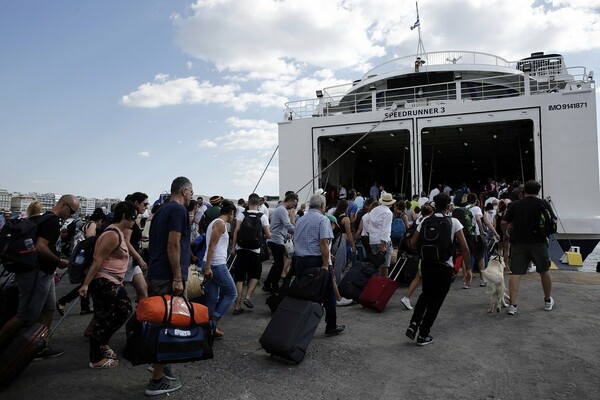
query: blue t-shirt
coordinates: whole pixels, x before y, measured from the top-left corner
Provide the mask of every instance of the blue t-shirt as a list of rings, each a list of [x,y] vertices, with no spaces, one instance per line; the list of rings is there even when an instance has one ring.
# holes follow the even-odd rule
[[[348,208],[346,214],[346,216],[351,217],[352,212],[353,213],[356,215],[358,208],[357,204],[353,201],[349,201],[351,202],[348,202]]]
[[[159,280],[172,280],[173,276],[167,249],[169,232],[173,231],[181,234],[180,243],[180,262],[182,279],[186,280],[191,257],[190,240],[190,232],[188,218],[188,213],[185,207],[177,202],[171,201],[162,206],[152,217],[149,236],[149,251],[148,280],[158,279]]]

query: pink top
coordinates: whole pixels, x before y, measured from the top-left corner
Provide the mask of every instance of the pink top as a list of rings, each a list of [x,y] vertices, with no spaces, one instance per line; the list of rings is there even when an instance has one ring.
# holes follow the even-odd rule
[[[93,278],[96,279],[103,277],[117,284],[121,284],[121,282],[110,274],[120,277],[123,280],[128,267],[129,257],[129,253],[123,233],[113,224],[108,227],[116,229],[120,237],[120,246],[111,253],[102,263],[98,272]],[[94,255],[97,250],[108,233],[114,233],[114,231],[109,231],[105,230],[98,238],[96,244]],[[104,274],[103,271],[109,272]]]

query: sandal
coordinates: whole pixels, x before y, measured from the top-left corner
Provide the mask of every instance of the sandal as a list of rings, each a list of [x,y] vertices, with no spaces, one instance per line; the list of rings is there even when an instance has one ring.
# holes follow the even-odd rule
[[[215,328],[214,332],[213,333],[214,339],[222,339],[224,336],[224,332],[218,328]]]
[[[102,346],[103,354],[103,356],[107,359],[117,359],[117,355],[115,351],[111,349],[108,345],[104,345],[106,346]]]
[[[110,358],[106,358],[94,363],[90,362],[88,367],[95,369],[105,369],[117,367],[119,364],[118,360]]]

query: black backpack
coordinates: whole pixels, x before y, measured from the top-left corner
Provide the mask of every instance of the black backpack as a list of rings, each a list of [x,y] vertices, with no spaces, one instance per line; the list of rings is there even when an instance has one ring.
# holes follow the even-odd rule
[[[72,284],[82,284],[93,261],[93,257],[96,243],[100,235],[99,234],[83,240],[76,245],[69,259],[67,268],[69,279]],[[110,231],[118,232],[118,230],[114,228],[108,228],[103,232]],[[119,233],[119,242],[117,249],[121,246],[121,235]]]
[[[547,237],[557,232],[557,220],[543,203],[537,212],[535,216],[534,222],[533,231],[534,236],[539,237]]]
[[[37,268],[37,251],[35,246],[37,238],[37,226],[54,214],[49,213],[41,216],[35,220],[27,219],[10,219],[6,221],[4,226],[0,232],[0,260],[6,271],[17,273],[23,273]]]
[[[433,215],[423,220],[421,224],[420,233],[418,240],[419,244],[418,247],[421,258],[424,262],[439,263],[443,263],[453,256],[454,250],[452,239],[452,221],[450,217],[440,217]]]
[[[237,243],[241,248],[248,249],[259,249],[261,246],[261,239],[263,235],[262,230],[262,225],[261,221],[262,213],[250,213],[247,211],[243,212],[244,217],[237,235]]]

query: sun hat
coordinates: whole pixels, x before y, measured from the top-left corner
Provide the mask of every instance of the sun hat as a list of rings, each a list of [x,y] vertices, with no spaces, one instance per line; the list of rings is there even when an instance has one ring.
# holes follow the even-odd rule
[[[213,196],[209,199],[209,203],[213,206],[220,206],[223,201],[223,198],[224,197],[216,195],[218,196]]]
[[[379,200],[379,203],[387,206],[391,205],[395,203],[396,203],[396,199],[394,199],[391,193],[390,193],[384,192],[386,193],[383,193]]]

